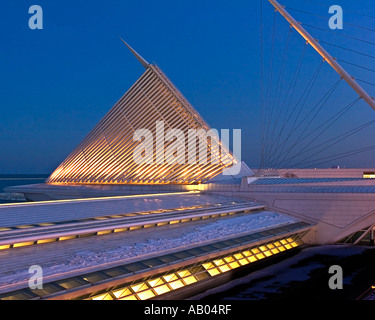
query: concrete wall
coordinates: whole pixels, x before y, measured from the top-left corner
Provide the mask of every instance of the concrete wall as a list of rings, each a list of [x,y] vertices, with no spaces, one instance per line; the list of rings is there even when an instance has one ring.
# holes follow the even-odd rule
[[[253,200],[266,205],[268,210],[285,213],[303,220],[317,225],[304,237],[303,241],[312,244],[323,244],[334,243],[355,232],[362,229],[375,224],[375,194],[365,193],[305,193],[277,192],[254,192],[250,190],[246,191],[243,190],[238,192],[231,192],[231,195]],[[218,194],[225,194],[220,192],[214,192]]]
[[[375,172],[375,168],[341,168],[337,169],[279,169],[275,171],[283,177],[309,178],[362,178],[364,172]]]
[[[364,193],[332,192],[326,193],[304,192],[298,192],[298,189],[289,184],[286,192],[286,186],[266,185],[252,185],[247,183],[247,178],[243,178],[241,183],[211,183],[204,185],[121,185],[93,185],[89,186],[57,185],[47,185],[43,184],[37,185],[13,187],[11,192],[19,192],[23,193],[32,200],[41,200],[75,198],[155,193],[166,192],[176,192],[194,190],[253,200],[266,205],[269,210],[282,212],[316,224],[312,232],[309,232],[303,240],[308,243],[315,244],[333,243],[359,230],[375,224],[375,193]],[[375,184],[373,179],[350,182],[333,182],[301,184],[299,186],[334,186],[362,185],[366,186]],[[350,169],[352,177],[357,172],[363,174],[364,169]],[[319,169],[342,173],[348,169]],[[341,177],[349,175],[349,170]]]

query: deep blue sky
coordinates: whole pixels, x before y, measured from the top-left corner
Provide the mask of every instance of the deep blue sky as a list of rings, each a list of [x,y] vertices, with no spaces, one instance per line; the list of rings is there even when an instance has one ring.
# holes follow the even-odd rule
[[[120,40],[120,35],[148,61],[157,63],[213,128],[242,128],[242,147],[243,158],[251,166],[257,166],[259,161],[260,139],[260,104],[259,0],[213,1],[197,0],[181,1],[163,0],[157,1],[135,0],[84,1],[80,0],[45,0],[25,1],[3,0],[1,4],[0,35],[0,90],[1,100],[0,135],[0,173],[49,173],[64,159],[143,72],[143,68],[129,52]],[[360,0],[361,7],[352,1],[319,1],[327,4],[327,8],[316,6],[308,9],[315,13],[328,16],[328,6],[334,4],[341,4],[344,9],[375,15],[372,0]],[[30,30],[28,26],[28,8],[34,4],[40,5],[44,12],[44,30]],[[271,32],[272,10],[268,2],[264,1],[265,42],[270,41]],[[361,156],[355,159],[351,166],[375,166],[368,158],[365,162]],[[301,1],[284,0],[279,2],[298,8],[305,8]],[[359,117],[373,116],[368,106],[360,104],[365,113]],[[370,48],[348,43],[348,46],[370,53]],[[375,33],[361,31],[360,35],[375,40]],[[352,22],[361,23],[364,17],[352,15]],[[367,25],[375,28],[375,19],[368,18]],[[302,43],[301,38],[297,37],[295,41]]]

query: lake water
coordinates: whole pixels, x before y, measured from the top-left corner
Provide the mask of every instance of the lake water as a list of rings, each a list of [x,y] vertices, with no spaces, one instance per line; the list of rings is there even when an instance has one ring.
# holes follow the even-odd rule
[[[8,194],[5,194],[4,189],[5,188],[9,186],[25,185],[32,184],[43,183],[49,175],[47,174],[13,174],[15,175],[9,174],[4,174],[0,175],[0,204],[3,203],[10,203],[17,202],[19,201],[19,197],[14,198],[10,197],[10,199]],[[8,198],[10,200],[4,200]]]

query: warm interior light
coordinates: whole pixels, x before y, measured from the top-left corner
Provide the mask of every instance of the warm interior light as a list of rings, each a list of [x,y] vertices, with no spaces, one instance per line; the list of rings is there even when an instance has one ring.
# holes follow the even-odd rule
[[[149,279],[145,282],[136,283],[124,288],[115,290],[110,293],[100,294],[91,298],[92,299],[103,300],[116,298],[121,300],[125,299],[142,300],[153,298],[154,296],[163,294],[183,287],[197,282],[208,277],[213,277],[245,265],[259,260],[286,250],[285,248],[291,248],[300,244],[299,240],[291,238],[278,240],[272,243],[268,243],[228,255],[220,258],[205,262],[200,265],[196,264],[192,267],[188,267],[184,269],[166,274],[153,279]],[[285,245],[281,245],[284,241]]]

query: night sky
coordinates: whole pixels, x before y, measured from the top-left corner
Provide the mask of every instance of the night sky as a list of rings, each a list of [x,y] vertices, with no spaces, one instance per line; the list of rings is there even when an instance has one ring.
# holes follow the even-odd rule
[[[211,1],[131,0],[86,1],[80,0],[47,0],[25,1],[3,0],[1,4],[0,35],[0,90],[1,100],[0,135],[0,174],[37,173],[50,173],[55,169],[138,78],[145,70],[118,38],[123,38],[149,62],[159,66],[211,126],[215,128],[242,129],[242,157],[251,168],[259,166],[261,131],[260,84],[260,0]],[[280,0],[281,4],[307,11],[317,16],[305,15],[301,12],[289,11],[299,20],[328,29],[327,21],[316,16],[329,17],[328,7],[337,3],[344,9],[344,29],[334,31],[375,42],[375,12],[373,1]],[[330,132],[334,135],[341,128],[350,128],[353,123],[358,125],[375,117],[375,112],[361,100],[351,113],[340,119],[339,127]],[[371,55],[374,51],[375,45],[305,28],[316,37]],[[268,62],[272,33],[273,7],[265,0],[263,4],[264,59]],[[336,153],[374,144],[375,126],[337,147]],[[375,167],[374,151],[343,160],[326,163],[323,167],[339,164],[352,167]],[[375,60],[326,46],[327,50],[347,61],[375,69]],[[328,110],[347,104],[357,96],[348,85],[342,84],[336,98],[327,106]],[[276,39],[278,59],[275,63],[275,68],[280,65],[288,24],[278,15]],[[30,6],[35,4],[43,8],[43,30],[31,30],[28,25]],[[300,83],[306,82],[320,57],[309,47],[306,57],[306,65],[300,77]],[[318,91],[330,86],[338,77],[326,64],[318,81]],[[342,64],[356,77],[375,84],[375,72]],[[290,66],[299,56],[304,40],[294,32],[290,53]],[[345,22],[368,26],[369,30],[350,28]],[[364,88],[375,96],[375,86],[363,84]],[[317,117],[321,120],[328,116],[323,113]],[[265,78],[269,67],[265,61]]]

